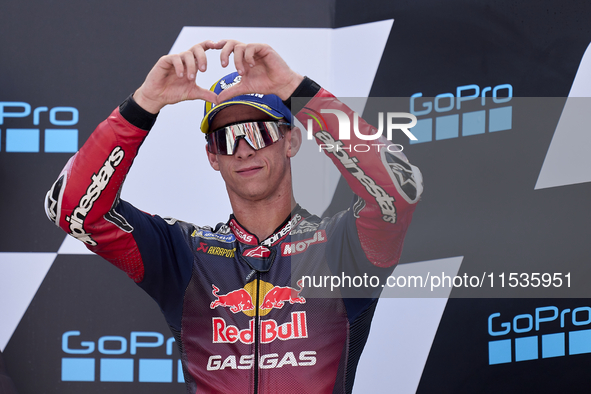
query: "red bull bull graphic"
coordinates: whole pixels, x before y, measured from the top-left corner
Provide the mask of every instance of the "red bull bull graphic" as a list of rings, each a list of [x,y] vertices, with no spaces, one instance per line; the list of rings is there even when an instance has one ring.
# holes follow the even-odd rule
[[[213,288],[212,293],[215,298],[210,305],[212,310],[220,306],[229,308],[231,312],[236,313],[241,312],[251,317],[255,316],[257,312],[255,306],[259,308],[258,312],[259,316],[265,316],[273,309],[281,309],[285,303],[289,302],[292,305],[296,303],[302,304],[306,303],[305,298],[299,294],[303,291],[303,279],[297,282],[299,289],[288,287],[276,286],[270,283],[260,280],[253,280],[240,289],[233,290],[223,295],[219,295],[219,288],[212,283]],[[258,302],[255,302],[257,291],[258,284]]]
[[[228,307],[233,313],[237,313],[241,311],[254,309],[251,296],[244,288],[232,291],[224,295],[218,295],[219,290],[216,286],[212,284],[213,289],[212,293],[217,299],[211,303],[210,308],[214,309],[219,306]]]
[[[281,324],[277,323],[274,319],[261,320],[260,343],[269,343],[278,339],[283,341],[293,339],[308,338],[307,320],[305,311],[291,312],[291,321]],[[252,344],[254,341],[254,319],[249,320],[249,327],[241,330],[236,325],[228,325],[224,319],[220,317],[212,317],[213,334],[212,339],[213,343],[235,343],[238,341],[245,344]]]
[[[302,279],[296,283],[299,287],[299,290],[290,287],[286,287],[274,286],[271,290],[267,292],[260,306],[260,309],[269,309],[276,308],[281,309],[285,303],[285,302],[289,302],[291,304],[298,303],[303,304],[306,302],[305,298],[299,295],[303,288],[303,281]]]

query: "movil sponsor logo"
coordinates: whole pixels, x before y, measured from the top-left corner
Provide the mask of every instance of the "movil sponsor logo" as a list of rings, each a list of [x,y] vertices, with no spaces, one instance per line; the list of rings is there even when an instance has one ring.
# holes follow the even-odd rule
[[[311,244],[323,243],[327,241],[325,230],[320,230],[315,232],[313,237],[309,239],[302,240],[297,242],[289,243],[284,243],[282,249],[282,255],[285,256],[293,255],[305,252]]]
[[[91,234],[87,233],[84,228],[84,222],[88,214],[96,201],[100,196],[107,186],[115,171],[115,169],[123,160],[125,153],[121,147],[117,146],[112,151],[103,165],[97,173],[91,176],[92,183],[90,184],[85,193],[80,200],[78,205],[73,211],[71,215],[64,219],[70,223],[70,234],[76,238],[89,245],[94,246],[98,244],[92,239]]]

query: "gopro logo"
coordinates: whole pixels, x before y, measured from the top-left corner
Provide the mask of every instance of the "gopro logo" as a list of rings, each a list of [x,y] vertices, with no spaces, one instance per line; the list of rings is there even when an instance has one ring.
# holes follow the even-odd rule
[[[513,87],[509,84],[502,84],[493,87],[489,86],[482,88],[474,84],[457,87],[455,94],[450,92],[439,94],[433,98],[423,98],[422,93],[415,93],[410,98],[410,112],[416,116],[421,117],[429,115],[433,117],[419,119],[413,131],[418,140],[410,139],[409,143],[420,143],[474,135],[508,130],[512,129],[512,105],[503,105],[513,99]],[[475,109],[473,104],[468,111],[466,108],[470,102],[479,103],[479,109]]]
[[[175,381],[179,383],[185,383],[180,359],[173,360],[172,355],[175,341],[173,337],[166,339],[162,333],[156,332],[132,331],[128,337],[109,335],[100,337],[97,341],[82,340],[80,331],[67,331],[62,336],[62,351],[70,356],[62,357],[62,370],[61,377],[62,381],[77,382],[126,382],[171,383]],[[138,357],[138,351],[143,348],[160,348],[165,351],[166,356],[161,358],[154,358]],[[176,363],[176,379],[174,379],[173,367]],[[99,352],[97,361],[95,351]]]
[[[514,338],[494,340],[488,341],[489,361],[490,365],[558,357],[570,355],[587,354],[591,353],[591,329],[588,328],[591,323],[591,307],[584,306],[573,309],[568,308],[561,310],[554,306],[537,307],[534,314],[528,313],[516,315],[512,319],[501,315],[501,313],[494,313],[488,316],[488,334],[493,337],[500,337],[515,334],[528,334]],[[550,333],[540,334],[542,324],[549,329]],[[578,328],[583,326],[588,326],[583,329]]]
[[[5,152],[15,152],[26,153],[41,152],[41,136],[43,136],[43,151],[50,153],[72,153],[78,151],[78,129],[64,128],[76,125],[79,119],[79,111],[73,107],[55,107],[50,109],[44,105],[33,109],[29,103],[23,102],[0,102],[0,126],[11,124],[5,130],[5,141],[3,145],[1,137],[0,140],[0,151],[4,145]],[[39,126],[42,119],[44,123],[48,121],[51,127],[45,129],[42,134]],[[2,135],[2,129],[0,128],[0,138]]]

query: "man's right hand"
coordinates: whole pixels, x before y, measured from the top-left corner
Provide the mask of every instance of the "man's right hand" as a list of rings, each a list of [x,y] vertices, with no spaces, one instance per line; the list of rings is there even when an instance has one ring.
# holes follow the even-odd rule
[[[197,72],[204,72],[207,68],[206,50],[215,48],[215,43],[211,41],[204,41],[181,53],[168,55],[161,57],[149,73],[140,88],[134,93],[133,98],[142,108],[151,113],[156,114],[166,105],[181,102],[179,101],[202,99],[210,102],[217,103],[217,95],[209,90],[196,85],[195,79]]]

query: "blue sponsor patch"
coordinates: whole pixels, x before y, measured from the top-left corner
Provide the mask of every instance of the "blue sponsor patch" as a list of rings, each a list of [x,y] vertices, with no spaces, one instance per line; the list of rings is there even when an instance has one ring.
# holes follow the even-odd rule
[[[227,243],[233,243],[236,239],[233,234],[220,234],[214,233],[210,231],[200,229],[195,231],[190,235],[193,237],[197,237],[209,240],[215,240]]]

